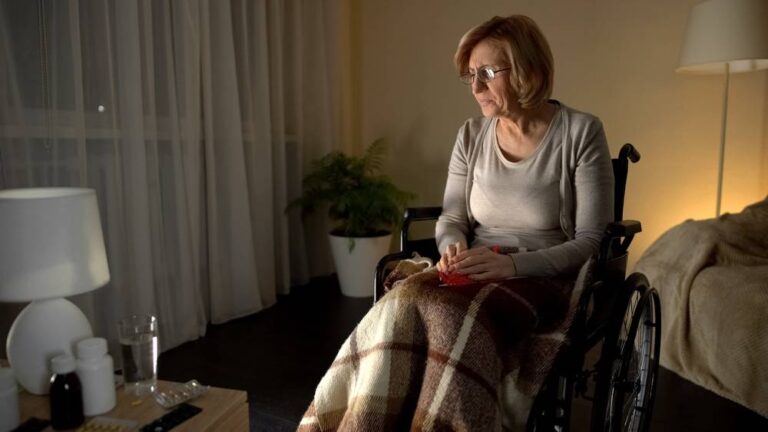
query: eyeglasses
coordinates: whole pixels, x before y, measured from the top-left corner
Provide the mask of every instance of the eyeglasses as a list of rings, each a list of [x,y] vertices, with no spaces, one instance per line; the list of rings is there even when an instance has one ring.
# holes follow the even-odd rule
[[[465,84],[470,85],[474,82],[475,76],[481,83],[486,83],[494,79],[498,72],[506,71],[511,69],[511,67],[497,69],[493,70],[491,66],[484,66],[477,70],[476,73],[466,73],[459,76],[460,81]]]

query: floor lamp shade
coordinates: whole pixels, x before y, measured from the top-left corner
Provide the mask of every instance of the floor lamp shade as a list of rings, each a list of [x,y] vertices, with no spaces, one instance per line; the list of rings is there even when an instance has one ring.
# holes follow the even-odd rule
[[[31,302],[16,318],[8,335],[7,350],[9,361],[20,384],[33,394],[44,394],[48,392],[49,359],[63,352],[71,353],[73,344],[83,338],[92,336],[90,325],[81,311],[64,297],[84,293],[105,285],[110,279],[95,192],[90,189],[68,188],[31,188],[0,191],[0,288],[0,302]]]
[[[743,72],[768,68],[768,0],[708,0],[694,6],[690,12],[677,71],[683,73],[718,74],[725,73],[725,65],[728,64],[731,73]]]
[[[725,82],[722,109],[718,168],[717,191],[715,216],[720,216],[721,210],[728,103],[729,78],[731,73],[746,72],[768,68],[768,0],[708,0],[694,6],[689,15],[685,36],[681,51],[679,65],[676,71],[681,73],[704,74],[725,74]]]

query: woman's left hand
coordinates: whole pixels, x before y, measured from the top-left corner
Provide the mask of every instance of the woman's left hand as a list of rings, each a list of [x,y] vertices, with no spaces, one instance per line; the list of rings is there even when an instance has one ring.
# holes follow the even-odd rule
[[[513,260],[511,256],[494,252],[490,249],[485,247],[478,247],[461,251],[453,258],[452,263],[448,268],[448,272],[455,272],[466,275],[471,279],[480,281],[485,280],[490,280],[505,279],[516,275],[516,269]]]

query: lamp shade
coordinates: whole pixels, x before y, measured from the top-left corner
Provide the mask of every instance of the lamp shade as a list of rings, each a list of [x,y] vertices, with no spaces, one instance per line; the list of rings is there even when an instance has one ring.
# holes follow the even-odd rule
[[[731,73],[743,72],[768,68],[768,0],[708,0],[694,6],[689,15],[685,36],[677,72],[707,74],[725,73],[725,63],[729,64]]]
[[[23,302],[69,296],[86,292],[104,286],[110,279],[95,192],[91,189],[71,188],[31,188],[0,190],[0,302]]]

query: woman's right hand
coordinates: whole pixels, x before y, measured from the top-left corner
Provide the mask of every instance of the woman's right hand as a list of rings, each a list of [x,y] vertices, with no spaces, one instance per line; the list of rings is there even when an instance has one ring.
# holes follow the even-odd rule
[[[443,253],[442,252],[441,258],[437,265],[437,267],[440,272],[447,273],[447,270],[450,265],[453,264],[455,256],[466,249],[466,245],[465,245],[460,241],[453,244],[449,245]]]

